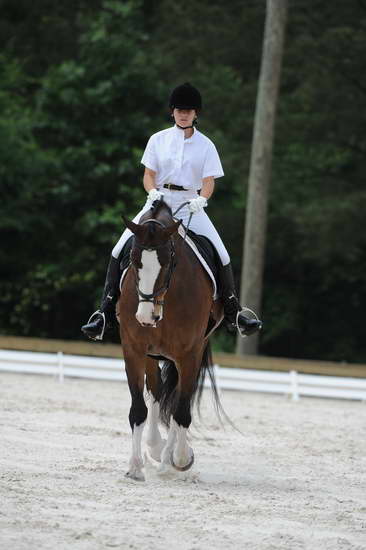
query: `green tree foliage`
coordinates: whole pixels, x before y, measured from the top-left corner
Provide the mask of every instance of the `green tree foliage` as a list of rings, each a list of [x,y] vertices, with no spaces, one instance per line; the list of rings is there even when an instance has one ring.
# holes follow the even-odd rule
[[[50,66],[77,55],[79,38],[81,32],[87,27],[89,18],[102,6],[102,0],[79,0],[56,2],[52,0],[38,0],[34,3],[27,0],[2,0],[1,5],[0,35],[2,44],[10,55],[21,60],[25,71],[34,77],[43,76]]]
[[[17,234],[21,243],[12,235],[7,235],[9,251],[5,264],[19,271],[17,279],[8,283],[2,326],[26,334],[72,337],[80,333],[80,319],[85,319],[98,300],[110,251],[123,229],[121,214],[132,215],[139,207],[143,199],[139,161],[148,136],[156,127],[154,117],[161,107],[158,82],[153,64],[148,64],[144,50],[146,39],[142,26],[139,6],[133,3],[105,2],[103,9],[93,16],[80,34],[77,56],[50,66],[38,84],[27,121],[27,110],[18,109],[22,116],[14,142],[14,157],[5,170],[15,182],[7,187],[18,188],[19,199],[32,208],[32,214],[24,213],[25,222],[20,223],[16,213],[22,210],[15,200],[10,201],[8,218],[3,222],[7,231],[13,222],[21,226]],[[25,224],[32,224],[31,239],[27,240]],[[32,157],[32,171],[26,169],[34,152],[40,158]],[[1,146],[6,155],[7,145],[5,135]],[[21,193],[23,187],[28,194]]]
[[[33,134],[35,119],[34,112],[28,105],[23,95],[29,83],[17,63],[10,61],[3,55],[0,61],[2,88],[0,95],[0,165],[1,211],[0,221],[1,235],[1,291],[0,296],[2,316],[2,327],[10,332],[13,325],[21,333],[27,330],[31,321],[23,316],[23,303],[36,302],[37,296],[29,296],[33,289],[27,288],[27,273],[34,268],[33,261],[41,260],[48,251],[48,243],[42,238],[50,229],[52,222],[44,213],[48,210],[47,175],[53,173],[57,163],[52,155],[41,149]],[[43,304],[37,303],[38,307],[43,308]],[[28,255],[29,250],[35,253]]]
[[[360,2],[343,3],[339,1],[325,6],[322,2],[298,0],[290,6],[272,176],[266,261],[264,316],[265,327],[260,350],[267,354],[349,360],[366,360],[362,331],[362,308],[365,286],[363,275],[365,258],[363,210],[365,195],[363,182],[365,138],[363,130],[366,83],[362,68],[366,45],[365,35],[366,7]],[[179,2],[168,10],[168,2],[163,3],[157,37],[162,42],[164,37],[165,63],[169,63],[170,72],[176,79],[193,78],[205,91],[206,105],[202,124],[218,145],[224,161],[225,181],[217,184],[218,193],[210,206],[210,212],[228,245],[238,275],[243,234],[246,187],[263,28],[264,4],[235,2],[230,4],[187,1],[184,6]],[[168,31],[174,20],[174,34]],[[183,17],[184,9],[191,17]]]
[[[144,199],[139,162],[148,135],[170,123],[165,102],[171,86],[189,80],[203,91],[205,107],[199,120],[200,129],[215,141],[223,161],[226,177],[217,183],[215,196],[210,202],[210,214],[226,242],[239,281],[250,148],[263,32],[265,2],[179,1],[78,0],[71,4],[42,0],[34,4],[5,1],[0,29],[2,48],[1,67],[0,120],[2,275],[0,283],[1,332],[74,338],[79,336],[79,327],[98,302],[109,252],[122,230],[121,213],[134,215]],[[295,0],[290,6],[271,185],[263,315],[265,324],[260,350],[267,354],[358,361],[366,361],[366,350],[362,335],[363,305],[365,301],[365,190],[365,74],[363,68],[366,46],[366,7],[362,1],[325,3],[318,0]],[[235,342],[222,333],[215,344],[229,351]]]
[[[290,22],[283,87],[278,123],[272,192],[265,306],[271,320],[270,326],[264,337],[263,344],[268,353],[280,354],[286,345],[289,355],[357,360],[366,360],[362,334],[363,304],[365,295],[366,223],[363,211],[366,204],[366,194],[363,181],[365,144],[365,117],[366,81],[362,66],[365,49],[366,10],[361,4],[337,2],[324,8],[318,1],[317,6],[305,6],[303,10],[296,10]]]

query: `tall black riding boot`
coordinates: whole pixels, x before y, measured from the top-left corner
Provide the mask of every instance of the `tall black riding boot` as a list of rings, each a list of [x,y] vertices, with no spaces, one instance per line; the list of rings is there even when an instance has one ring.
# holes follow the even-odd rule
[[[241,306],[236,296],[234,279],[231,265],[230,263],[220,267],[219,280],[220,278],[220,291],[224,307],[224,320],[228,326],[229,329],[237,328],[243,336],[248,336],[258,331],[262,328],[262,322],[257,319],[253,319],[246,316],[242,313],[243,308]]]
[[[102,340],[104,335],[105,331],[112,327],[116,321],[116,311],[115,313],[116,304],[120,294],[119,284],[120,280],[120,258],[117,259],[111,256],[107,271],[105,284],[100,309],[93,313],[87,324],[83,325],[81,328],[82,332],[90,338],[94,340]]]

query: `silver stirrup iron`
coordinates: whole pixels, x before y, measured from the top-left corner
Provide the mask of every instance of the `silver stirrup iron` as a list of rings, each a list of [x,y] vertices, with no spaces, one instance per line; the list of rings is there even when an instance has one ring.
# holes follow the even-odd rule
[[[103,340],[106,324],[105,314],[99,310],[98,310],[94,312],[89,319],[87,324],[89,324],[96,315],[98,315],[102,316],[103,320],[103,325],[102,332],[98,335],[94,337],[89,336],[89,338],[90,338],[95,341]]]
[[[239,326],[239,322],[238,321],[240,313],[245,312],[243,311],[248,311],[253,314],[254,318],[258,321],[259,321],[259,319],[255,312],[249,308],[244,306],[241,310],[237,312],[236,317],[236,327],[239,334],[242,338],[244,338],[248,337],[248,335],[243,333]]]

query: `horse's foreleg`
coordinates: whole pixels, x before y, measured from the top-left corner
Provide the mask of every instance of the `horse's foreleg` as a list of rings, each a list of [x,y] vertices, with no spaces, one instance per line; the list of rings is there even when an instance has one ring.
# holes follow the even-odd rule
[[[132,431],[132,453],[129,465],[129,470],[125,476],[142,482],[145,478],[142,471],[143,465],[143,461],[141,447],[142,435],[147,415],[147,408],[143,397],[144,381],[144,368],[139,367],[137,362],[130,362],[125,355],[126,370],[132,401],[129,415],[129,419]]]
[[[177,469],[181,471],[188,470],[192,465],[194,461],[194,456],[192,448],[188,445],[187,436],[187,432],[191,422],[191,405],[192,397],[197,387],[197,377],[201,362],[203,349],[191,350],[184,359],[175,364],[178,372],[178,383],[177,387],[178,397],[178,402],[174,408],[170,424],[167,442],[162,452],[161,459],[162,464],[160,470],[164,471],[167,464],[172,465]]]
[[[187,436],[187,432],[191,422],[191,396],[186,394],[181,394],[176,412],[174,414],[171,423],[175,430],[176,434],[176,444],[171,453],[170,459],[173,466],[180,471],[188,470],[192,465],[194,461],[194,454],[192,448],[188,445]]]
[[[194,456],[192,448],[188,445],[187,438],[187,433],[191,420],[191,391],[193,391],[194,384],[190,384],[188,393],[181,394],[179,398],[178,405],[171,419],[167,442],[162,452],[161,460],[162,464],[160,470],[165,472],[167,465],[173,465],[177,470],[186,471],[191,467],[194,461]]]
[[[146,442],[148,446],[150,456],[155,460],[159,462],[161,461],[161,455],[162,451],[165,446],[166,442],[161,436],[158,425],[159,415],[159,403],[155,401],[154,397],[151,393],[148,403],[147,437]]]
[[[170,469],[171,463],[171,457],[174,447],[176,440],[176,430],[175,423],[172,421],[170,424],[170,426],[166,443],[161,453],[161,463],[158,472],[163,473],[168,469]]]
[[[191,408],[192,398],[197,388],[197,378],[200,368],[203,352],[203,348],[193,350],[183,359],[177,364],[179,375],[179,399],[171,423],[175,429],[176,435],[176,444],[170,457],[172,466],[181,471],[187,470],[193,465],[194,459],[194,454],[192,448],[188,445],[187,434],[192,419],[191,414]]]
[[[149,453],[152,458],[160,463],[161,458],[161,454],[166,442],[161,436],[158,425],[159,419],[159,411],[158,394],[161,381],[161,375],[157,360],[147,357],[146,360],[146,383],[149,394],[148,408],[147,427],[147,438],[146,442],[149,448]]]

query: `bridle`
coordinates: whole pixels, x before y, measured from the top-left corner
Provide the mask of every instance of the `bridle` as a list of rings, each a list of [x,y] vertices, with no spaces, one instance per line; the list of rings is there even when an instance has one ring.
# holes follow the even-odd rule
[[[174,243],[172,237],[170,237],[168,243],[164,243],[159,245],[150,247],[141,245],[135,241],[133,248],[135,247],[141,250],[152,251],[156,251],[167,246],[167,244],[170,244],[170,258],[163,284],[160,288],[147,295],[141,291],[139,287],[139,278],[135,269],[135,274],[136,278],[135,280],[139,303],[146,302],[152,303],[155,307],[158,306],[161,308],[160,313],[155,315],[158,318],[162,318],[162,310],[164,303],[164,298],[170,284],[171,279],[176,263],[176,259]],[[163,223],[151,217],[140,224],[142,225],[153,222],[164,228],[167,228]],[[132,255],[132,248],[131,253]]]

